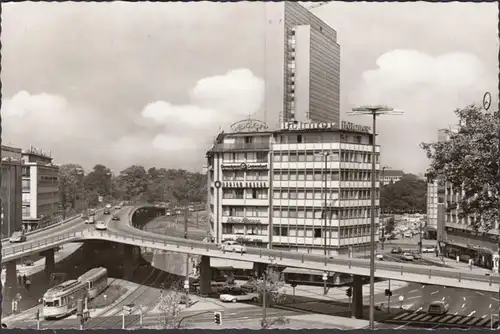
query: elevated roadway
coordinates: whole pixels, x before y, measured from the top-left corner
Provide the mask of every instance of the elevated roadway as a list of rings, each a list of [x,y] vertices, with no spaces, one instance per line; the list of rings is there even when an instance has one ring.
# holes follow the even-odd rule
[[[131,227],[130,220],[136,208],[127,207],[120,212],[121,220],[109,222],[107,231],[95,231],[93,227],[77,224],[67,230],[56,230],[42,239],[37,238],[18,245],[11,245],[2,250],[2,262],[8,262],[23,256],[49,249],[68,242],[91,240],[101,240],[136,246],[168,251],[192,254],[209,257],[237,260],[256,263],[273,264],[282,266],[351,274],[358,276],[369,276],[369,260],[340,257],[330,258],[319,255],[297,253],[274,250],[247,247],[247,252],[243,254],[224,252],[215,244],[180,238],[158,235]],[[472,272],[465,272],[455,269],[433,267],[402,263],[377,262],[375,268],[375,275],[380,278],[414,282],[482,291],[498,292],[500,281],[500,276],[489,276]]]

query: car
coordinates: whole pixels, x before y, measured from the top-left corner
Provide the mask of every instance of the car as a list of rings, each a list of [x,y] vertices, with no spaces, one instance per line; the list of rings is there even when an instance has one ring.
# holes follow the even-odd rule
[[[34,261],[29,259],[27,260],[25,260],[23,264],[25,266],[34,266]]]
[[[433,315],[442,315],[446,314],[449,310],[449,304],[448,304],[443,301],[435,301],[431,303],[430,303],[428,308],[428,312],[426,313]]]
[[[416,260],[420,260],[422,259],[422,255],[420,253],[414,252],[410,254],[412,255],[412,257]]]
[[[95,220],[94,216],[90,216],[85,220],[85,224],[94,224],[95,222]]]
[[[224,241],[221,246],[221,250],[226,251],[230,251],[244,253],[246,252],[246,247],[242,245],[235,241]]]
[[[118,204],[116,207],[115,205],[115,210],[120,210],[121,208],[120,204],[119,206]]]
[[[399,247],[394,247],[396,248],[392,248],[391,253],[394,254],[400,254],[402,253],[402,249]]]
[[[248,292],[256,292],[257,290],[257,280],[253,279],[250,279],[250,280],[240,286],[241,288],[242,289]]]
[[[181,213],[181,211],[180,210],[176,210],[175,213],[176,215],[180,215]]]
[[[110,213],[111,213],[109,209],[105,209],[107,210],[104,210],[104,215],[110,215]]]
[[[225,302],[232,302],[234,303],[240,301],[252,301],[256,302],[259,298],[259,294],[257,293],[251,292],[247,292],[243,289],[235,287],[233,287],[226,290],[221,291],[221,293],[219,297],[220,301]]]
[[[432,246],[428,247],[424,247],[422,250],[423,253],[434,253],[436,251],[436,247]]]
[[[95,229],[98,230],[107,230],[107,226],[105,222],[103,221],[98,221],[95,225]]]
[[[414,258],[411,253],[406,252],[401,255],[401,260],[408,261],[413,261],[414,259]]]
[[[24,232],[25,231],[15,231],[9,239],[10,243],[19,243],[24,242],[27,240],[26,235]]]
[[[412,238],[413,236],[412,232],[405,232],[404,234],[404,238]]]
[[[120,220],[119,216],[114,215],[112,218],[113,221],[119,221]]]
[[[379,253],[377,254],[376,255],[376,259],[379,260],[384,260],[384,255],[380,253]]]
[[[89,212],[89,216],[95,216],[96,213],[95,210],[90,210]]]
[[[171,216],[172,215],[171,211],[166,211],[165,215],[167,216]]]

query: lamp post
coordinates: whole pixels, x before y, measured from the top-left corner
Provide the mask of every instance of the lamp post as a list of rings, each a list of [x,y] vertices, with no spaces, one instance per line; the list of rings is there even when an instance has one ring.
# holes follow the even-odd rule
[[[328,158],[331,154],[328,150],[323,152],[316,155],[318,155],[322,156],[324,160],[323,173],[323,197],[324,203],[323,201],[324,223],[324,253],[325,257],[326,257],[328,253],[327,246],[327,219],[328,221],[327,212],[327,178]]]
[[[371,160],[372,164],[371,187],[371,209],[370,240],[371,247],[370,248],[370,300],[369,323],[370,329],[374,330],[374,284],[375,262],[375,217],[376,207],[375,203],[376,179],[376,119],[378,115],[387,114],[403,114],[399,111],[395,111],[392,107],[378,105],[376,106],[364,106],[353,108],[349,115],[371,115],[372,117],[373,136],[372,141],[372,156]]]
[[[381,250],[384,250],[385,236],[385,223],[383,214],[382,203],[382,199],[380,195],[380,210],[382,221],[382,231],[381,246]],[[383,166],[382,169],[380,181],[381,182],[380,187],[381,190],[384,185],[384,173],[387,166]]]
[[[105,174],[108,176],[109,176],[109,188],[108,193],[109,197],[112,197],[112,171],[110,171]]]

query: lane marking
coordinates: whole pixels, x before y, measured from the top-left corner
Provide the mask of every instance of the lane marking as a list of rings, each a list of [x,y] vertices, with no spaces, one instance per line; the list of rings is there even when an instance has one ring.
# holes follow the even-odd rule
[[[417,321],[422,318],[428,315],[424,314],[419,314],[419,315],[412,319],[412,321]]]
[[[416,312],[418,312],[422,310],[423,308],[424,307],[419,307],[421,308],[418,308]]]
[[[414,304],[410,304],[408,305],[403,305],[403,309],[407,310],[410,309],[413,305]]]
[[[431,292],[430,295],[435,295],[433,294],[439,293],[438,289],[437,291]]]
[[[430,322],[434,322],[441,317],[443,316],[441,315],[437,315],[439,316],[436,316],[431,319],[430,318]]]
[[[413,297],[407,298],[407,300],[419,299],[422,297],[420,296],[417,296]]]
[[[465,317],[456,324],[462,324],[467,321],[471,319],[471,318],[472,317],[469,316]]]
[[[445,299],[445,297],[442,297],[442,301],[446,300]]]
[[[484,296],[484,293],[476,291],[477,294]]]
[[[415,289],[410,291],[407,293],[412,293],[420,291],[417,289]]]
[[[467,316],[470,317],[477,312],[476,311],[476,310],[473,311]]]
[[[490,322],[491,319],[487,318],[486,318],[482,320],[478,323],[474,325],[477,326],[481,326],[485,325],[489,322]]]
[[[469,326],[470,326],[474,323],[479,320],[478,318],[474,318],[466,324]],[[490,319],[486,319],[484,320],[488,320]]]
[[[400,320],[405,321],[411,320],[409,319],[411,318],[416,314],[412,313],[410,314],[409,315],[405,317],[400,319]]]
[[[489,304],[489,308],[492,308],[492,304]]]
[[[452,315],[457,315],[459,313],[457,312],[456,312]]]
[[[480,318],[484,318],[483,319],[488,315],[484,315]]]
[[[409,314],[408,312],[404,312],[404,313],[397,316],[392,319],[394,320],[398,320],[403,317],[407,316]]]
[[[446,321],[452,317],[453,317],[452,315],[448,315],[444,317],[438,321],[438,322],[442,323]]]
[[[454,323],[458,320],[462,318],[462,315],[457,315],[459,316],[456,316],[453,318],[449,320],[449,323],[453,324]]]
[[[422,289],[425,288],[425,285],[422,285]]]
[[[463,300],[466,301],[466,297],[463,297]]]
[[[431,318],[433,317],[429,315],[425,315],[427,316],[420,320],[423,322],[427,321]]]
[[[401,329],[408,325],[409,324],[411,323],[407,323],[407,324],[402,325],[395,328],[396,329]]]
[[[463,305],[462,303],[462,308],[465,308],[465,304],[466,306],[465,302]]]

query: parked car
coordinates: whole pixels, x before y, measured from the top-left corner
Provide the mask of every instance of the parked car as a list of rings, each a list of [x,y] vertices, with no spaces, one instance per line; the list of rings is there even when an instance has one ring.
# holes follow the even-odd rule
[[[411,253],[406,252],[401,255],[401,259],[405,261],[413,261],[414,259],[414,258]]]
[[[422,259],[422,255],[420,253],[414,252],[410,254],[412,255],[412,257],[416,260],[420,260]]]
[[[27,240],[26,235],[24,232],[25,231],[15,231],[9,239],[10,243],[19,243],[24,242]]]
[[[171,214],[172,216],[171,211],[166,211],[165,215],[167,216],[171,216]]]
[[[258,301],[259,297],[258,293],[251,292],[247,292],[241,288],[233,287],[234,288],[230,288],[222,294],[220,295],[219,299],[223,302],[232,302],[234,303],[240,301]]]
[[[29,259],[27,260],[25,260],[23,264],[25,266],[34,266],[34,261]]]
[[[221,246],[221,250],[226,251],[230,251],[244,253],[246,252],[246,247],[242,245],[235,241],[224,241]]]
[[[384,258],[383,254],[379,253],[376,254],[376,259],[379,260],[384,260]]]
[[[256,281],[255,279],[252,279],[241,285],[241,289],[242,289],[248,292],[254,292],[257,290]]]
[[[434,253],[436,251],[436,247],[432,246],[428,246],[430,247],[424,247],[422,250],[423,253]]]
[[[400,254],[402,253],[402,249],[399,247],[394,247],[396,248],[392,248],[391,253],[394,254]]]

